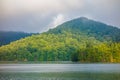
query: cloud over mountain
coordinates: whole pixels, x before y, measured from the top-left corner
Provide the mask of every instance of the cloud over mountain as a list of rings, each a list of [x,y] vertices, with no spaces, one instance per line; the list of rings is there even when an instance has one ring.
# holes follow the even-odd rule
[[[0,0],[0,30],[10,30],[17,31],[34,32],[40,32],[47,31],[45,30],[49,28],[48,27],[51,23],[53,26],[53,27],[63,22],[77,17],[84,16],[90,18],[92,18],[99,21],[105,22],[105,23],[120,27],[120,22],[119,24],[120,18],[120,8],[119,10],[120,1],[118,0]]]

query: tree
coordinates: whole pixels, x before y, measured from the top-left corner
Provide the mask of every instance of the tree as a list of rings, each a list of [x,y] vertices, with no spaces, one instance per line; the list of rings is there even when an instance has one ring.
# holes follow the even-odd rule
[[[71,60],[74,62],[78,62],[79,60],[79,52],[76,52],[71,55]]]

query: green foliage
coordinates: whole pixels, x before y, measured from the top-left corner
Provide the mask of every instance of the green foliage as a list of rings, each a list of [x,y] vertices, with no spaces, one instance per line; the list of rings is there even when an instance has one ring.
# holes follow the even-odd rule
[[[120,42],[120,30],[119,28],[104,24],[104,23],[99,22],[87,19],[88,18],[80,17],[82,18],[78,18],[64,23],[60,25],[55,28],[48,31],[48,33],[53,33],[57,34],[62,33],[65,31],[71,32],[77,34],[85,34],[91,37],[95,37],[96,39],[100,41],[105,41],[103,40],[107,41]]]
[[[14,42],[12,42],[8,45],[0,47],[0,61],[68,61],[73,60],[71,61],[90,62],[120,62],[120,39],[119,41],[120,30],[116,28],[109,26],[106,25],[101,23],[86,19],[87,18],[81,18],[79,19],[74,19],[76,20],[69,21],[63,24],[58,26],[57,28],[49,30],[50,31],[41,34],[35,35],[30,36],[23,39],[18,40]],[[118,31],[116,32],[113,31]]]
[[[78,62],[79,60],[79,54],[78,53],[80,52],[75,52],[77,53],[73,53],[71,56],[71,60],[74,62]]]
[[[87,47],[84,49],[79,50],[78,53],[79,57],[79,61],[84,62],[120,62],[120,43],[109,43],[111,44],[106,43],[102,43],[100,44],[95,46],[94,44],[92,47]],[[114,47],[115,46],[117,47]]]

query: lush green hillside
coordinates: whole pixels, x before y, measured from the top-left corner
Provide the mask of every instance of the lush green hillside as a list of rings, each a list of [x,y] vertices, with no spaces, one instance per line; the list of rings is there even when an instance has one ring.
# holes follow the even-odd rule
[[[32,34],[33,33],[28,33],[20,32],[6,31],[0,31],[0,46],[8,44],[13,41],[15,41],[19,39],[27,37],[27,36],[31,36]]]
[[[120,39],[120,29],[119,29],[115,27],[109,26],[102,23],[87,19],[88,18],[81,18],[75,19],[64,23],[60,25],[54,29],[48,30],[50,31],[41,34],[35,35],[13,42],[8,45],[0,47],[0,60],[3,61],[46,61],[68,61],[68,60],[84,62],[120,62]]]
[[[65,31],[66,31],[78,34],[79,33],[83,33],[89,36],[95,37],[97,40],[102,41],[106,40],[107,41],[120,42],[120,29],[116,28],[118,27],[112,27],[114,26],[107,25],[103,23],[87,19],[88,18],[82,17],[80,18],[78,18],[64,23],[60,25],[54,29],[48,31],[49,34],[50,32],[53,33],[58,34],[56,33],[61,33]]]

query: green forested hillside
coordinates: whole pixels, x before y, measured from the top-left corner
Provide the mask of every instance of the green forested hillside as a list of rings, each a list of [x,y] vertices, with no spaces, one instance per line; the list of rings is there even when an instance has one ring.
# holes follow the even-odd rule
[[[107,41],[120,42],[120,29],[116,28],[118,27],[112,27],[114,26],[107,25],[103,23],[91,20],[84,17],[80,17],[82,18],[78,18],[64,23],[58,26],[54,29],[49,30],[48,33],[54,33],[56,34],[61,33],[65,31],[71,32],[73,33],[77,33],[75,34],[79,33],[83,33],[89,36],[95,37],[96,39],[100,41],[105,41],[103,40]]]
[[[90,62],[120,62],[120,29],[119,29],[115,27],[109,26],[105,24],[91,20],[82,17],[82,18],[75,19],[64,23],[60,25],[53,29],[51,29],[48,31],[44,33],[36,35],[33,35],[29,37],[13,42],[8,45],[0,47],[0,61],[66,61],[73,60],[71,61]]]

